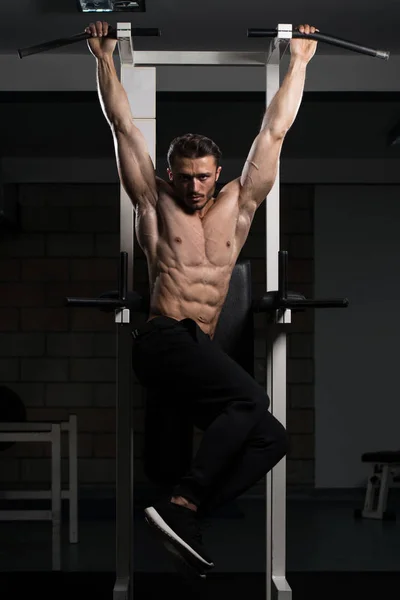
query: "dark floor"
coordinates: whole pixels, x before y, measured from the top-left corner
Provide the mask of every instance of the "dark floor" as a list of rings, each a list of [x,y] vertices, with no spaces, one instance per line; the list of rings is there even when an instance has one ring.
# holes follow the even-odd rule
[[[354,519],[353,512],[357,505],[354,500],[325,499],[321,500],[288,500],[286,541],[287,572],[342,572],[395,571],[400,569],[400,518],[394,522]],[[204,533],[204,543],[214,559],[216,573],[261,573],[265,571],[265,503],[261,500],[242,499],[221,515],[211,519],[209,528]],[[115,520],[109,516],[98,517],[82,514],[79,524],[79,544],[68,544],[67,522],[64,526],[62,552],[62,571],[95,571],[113,572],[115,565]],[[0,571],[51,571],[51,522],[15,522],[0,522]],[[144,522],[142,510],[138,509],[135,514],[134,529],[134,550],[135,570],[142,572],[172,572],[173,568],[165,552],[150,535]]]
[[[335,597],[356,599],[398,597],[400,588],[400,523],[354,519],[352,511],[360,506],[352,500],[326,499],[292,499],[287,502],[287,579],[293,591],[293,600]],[[251,599],[265,598],[265,508],[263,500],[242,499],[224,513],[211,519],[209,528],[204,535],[204,542],[214,560],[216,566],[205,582],[193,589],[177,575],[168,555],[149,534],[140,509],[136,513],[134,526],[135,600],[153,599],[170,588],[173,597],[220,599],[222,595],[243,598],[251,593]],[[52,597],[69,598],[80,590],[97,599],[110,598],[115,579],[115,524],[113,517],[90,518],[82,512],[79,527],[79,544],[69,545],[67,537],[67,523],[63,534],[62,573],[51,573],[51,523],[35,522],[0,522],[0,593],[17,598],[35,589],[43,600]]]
[[[136,573],[133,594],[134,600],[154,600],[160,597],[170,596],[176,600],[239,600],[265,600],[266,596],[264,574],[220,574],[210,575],[202,584],[190,585],[174,574],[152,576],[148,574]],[[327,600],[331,598],[343,600],[379,600],[389,598],[397,598],[400,580],[400,573],[343,573],[322,572],[318,573],[288,573],[288,581],[291,587],[293,600]],[[111,600],[115,578],[113,573],[48,573],[31,572],[18,575],[0,573],[0,583],[2,598],[21,598],[38,594],[41,600],[68,600],[81,593],[87,598],[99,600]]]

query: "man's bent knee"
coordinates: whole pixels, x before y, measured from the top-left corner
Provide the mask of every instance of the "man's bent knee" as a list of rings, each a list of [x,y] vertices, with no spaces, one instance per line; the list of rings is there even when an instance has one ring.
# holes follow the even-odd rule
[[[265,433],[266,437],[272,444],[274,448],[274,452],[276,457],[276,462],[278,462],[287,454],[289,447],[289,440],[287,432],[285,428],[279,420],[267,410],[268,414]]]
[[[255,404],[258,411],[262,412],[269,409],[271,403],[269,397],[265,392],[260,385],[260,389],[256,389],[258,390],[252,394],[251,398],[254,403]]]

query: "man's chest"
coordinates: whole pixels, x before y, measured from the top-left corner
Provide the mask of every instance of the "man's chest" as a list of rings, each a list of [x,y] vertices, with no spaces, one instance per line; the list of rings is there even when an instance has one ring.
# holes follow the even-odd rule
[[[171,252],[179,262],[188,266],[207,265],[224,266],[235,260],[237,245],[236,241],[237,215],[234,211],[228,212],[217,211],[214,206],[202,220],[196,215],[188,215],[184,213],[171,213],[161,216],[159,231],[162,242],[167,245]]]

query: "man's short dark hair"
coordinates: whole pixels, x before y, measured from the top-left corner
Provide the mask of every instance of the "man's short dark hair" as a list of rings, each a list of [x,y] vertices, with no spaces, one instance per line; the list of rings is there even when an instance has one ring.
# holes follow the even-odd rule
[[[215,142],[208,137],[198,134],[187,133],[187,134],[177,137],[170,144],[167,157],[169,168],[171,169],[176,157],[189,158],[200,158],[211,155],[215,157],[216,165],[218,167],[222,155],[221,151]]]

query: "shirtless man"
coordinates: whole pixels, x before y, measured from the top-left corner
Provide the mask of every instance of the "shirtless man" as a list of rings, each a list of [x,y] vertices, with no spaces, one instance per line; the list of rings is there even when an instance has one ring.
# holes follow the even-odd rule
[[[145,519],[159,534],[166,547],[203,575],[215,565],[201,542],[200,518],[238,496],[265,476],[286,454],[287,440],[285,429],[269,412],[269,399],[260,385],[212,341],[228,289],[232,271],[248,235],[255,212],[267,196],[275,181],[283,140],[295,119],[302,99],[307,65],[316,52],[316,42],[309,39],[292,39],[290,43],[291,59],[288,71],[279,90],[267,109],[240,176],[225,185],[215,198],[214,191],[221,172],[219,147],[211,140],[201,135],[186,134],[172,141],[168,154],[168,181],[157,178],[143,135],[134,123],[127,96],[117,76],[113,60],[116,40],[107,38],[109,24],[99,21],[87,27],[89,48],[96,60],[98,91],[102,109],[112,131],[120,180],[131,200],[135,209],[137,241],[147,257],[151,302],[147,323],[137,332],[133,345],[133,367],[140,382],[146,387],[158,390],[166,402],[172,397],[171,410],[185,411],[204,432],[201,444],[189,470],[167,498],[145,509]],[[307,34],[317,31],[314,27],[300,25],[299,31]]]

